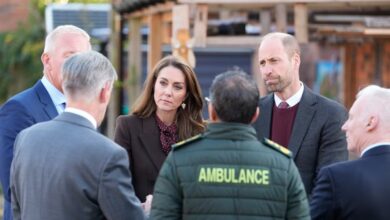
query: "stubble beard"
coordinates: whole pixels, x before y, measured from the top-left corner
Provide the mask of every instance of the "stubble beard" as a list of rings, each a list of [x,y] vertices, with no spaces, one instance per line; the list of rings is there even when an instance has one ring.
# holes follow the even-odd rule
[[[266,83],[266,85],[268,92],[283,93],[285,89],[291,85],[293,80],[290,78],[293,73],[290,69],[286,75],[288,77],[282,78],[279,75],[278,78],[278,82],[273,84],[267,85]]]
[[[282,93],[284,90],[290,83],[286,82],[287,81],[281,80],[279,77],[278,82],[279,83],[269,84],[271,85],[266,85],[268,93],[269,92],[271,92]]]

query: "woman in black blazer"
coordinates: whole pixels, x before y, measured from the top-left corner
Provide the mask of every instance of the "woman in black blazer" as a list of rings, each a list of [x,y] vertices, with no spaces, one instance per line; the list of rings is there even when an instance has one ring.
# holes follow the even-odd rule
[[[137,197],[144,203],[146,199],[146,196],[153,193],[154,184],[158,175],[161,166],[170,150],[172,144],[179,142],[200,133],[204,131],[205,127],[201,113],[203,105],[201,90],[195,74],[190,66],[179,59],[172,56],[168,56],[159,61],[153,70],[148,75],[144,85],[144,89],[134,105],[132,115],[118,117],[115,133],[115,141],[127,150],[129,156],[130,166],[130,170],[132,174],[132,181]]]

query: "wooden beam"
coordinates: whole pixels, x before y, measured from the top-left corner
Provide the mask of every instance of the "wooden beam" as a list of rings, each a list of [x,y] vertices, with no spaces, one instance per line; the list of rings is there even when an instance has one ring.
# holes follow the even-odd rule
[[[275,7],[276,21],[276,30],[279,32],[287,32],[287,8],[286,4],[280,3],[278,5],[277,3]]]
[[[270,33],[271,29],[271,11],[268,9],[263,9],[265,10],[261,10],[260,14],[261,30],[261,35],[266,35],[264,34]]]
[[[390,58],[390,40],[386,40],[382,42],[382,47],[380,48],[383,48],[381,52],[381,56],[378,56],[383,60],[379,63],[381,63],[381,67],[380,67],[382,86],[387,87],[387,88],[390,87],[390,66],[389,62]]]
[[[223,36],[219,37],[207,37],[207,45],[220,45],[239,46],[246,46],[244,45],[251,46],[258,46],[260,41],[260,37],[258,36]]]
[[[162,18],[163,22],[172,22],[172,11],[166,11],[168,12],[164,12],[162,15]]]
[[[145,8],[130,13],[125,15],[126,17],[131,18],[135,18],[139,17],[148,16],[152,14],[168,12],[170,12],[175,4],[174,2],[164,2],[166,3],[161,3]]]
[[[206,5],[197,5],[196,8],[196,14],[195,19],[194,30],[195,46],[200,47],[204,47],[206,46],[207,36],[208,13],[208,6]]]
[[[180,29],[185,29],[189,30],[189,5],[177,5],[172,8],[172,39],[176,40],[177,31]]]
[[[135,101],[138,97],[140,93],[141,89],[140,87],[142,71],[142,50],[141,52],[142,38],[140,33],[141,27],[141,18],[130,18],[128,21],[130,30],[129,33],[129,37],[128,60],[128,70],[127,68],[128,75],[126,80],[128,88],[127,92],[129,100],[129,112],[132,112],[132,107]]]
[[[149,15],[149,25],[148,46],[148,50],[147,71],[150,72],[158,61],[162,58],[162,52],[161,48],[162,44],[162,23],[161,14],[155,14]]]
[[[111,18],[113,30],[111,34],[110,41],[113,45],[110,50],[109,57],[120,78],[121,76],[122,64],[121,60],[122,42],[121,36],[122,26],[121,19],[120,15],[116,13],[112,13]],[[112,92],[112,97],[109,104],[107,109],[106,120],[106,131],[102,131],[110,138],[113,138],[114,136],[115,123],[116,119],[120,112],[119,108],[120,98],[120,94],[117,87],[115,85]]]
[[[294,5],[294,21],[295,31],[295,35],[299,43],[308,43],[309,39],[308,38],[308,18],[307,5],[305,4],[298,3]]]
[[[389,36],[390,34],[390,29],[386,28],[365,28],[363,32],[366,35],[383,36]]]

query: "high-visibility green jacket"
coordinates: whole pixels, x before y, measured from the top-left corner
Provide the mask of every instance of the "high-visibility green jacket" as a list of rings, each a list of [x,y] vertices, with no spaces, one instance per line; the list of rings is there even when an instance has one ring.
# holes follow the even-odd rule
[[[210,219],[214,220],[245,219],[310,219],[307,198],[300,176],[288,150],[266,139],[262,142],[258,141],[255,131],[250,125],[235,123],[211,123],[205,133],[194,137],[181,143],[176,144],[164,163],[154,188],[154,196],[152,204],[151,219],[196,219],[203,220]]]

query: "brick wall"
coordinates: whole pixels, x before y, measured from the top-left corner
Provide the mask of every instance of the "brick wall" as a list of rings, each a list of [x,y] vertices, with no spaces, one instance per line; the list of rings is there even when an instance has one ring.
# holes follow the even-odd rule
[[[0,0],[0,32],[3,32],[16,29],[20,24],[21,23],[25,22],[28,18],[29,6],[29,0]]]

